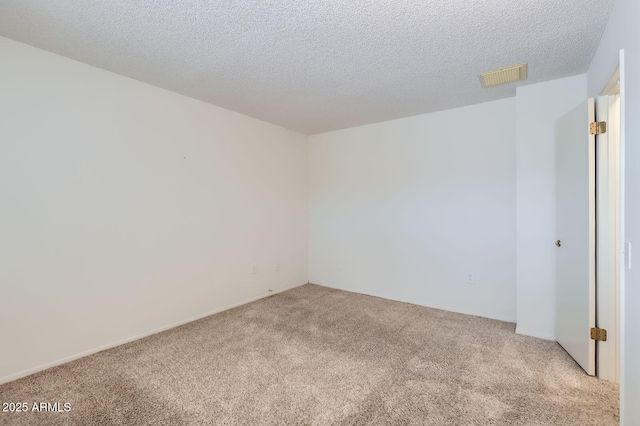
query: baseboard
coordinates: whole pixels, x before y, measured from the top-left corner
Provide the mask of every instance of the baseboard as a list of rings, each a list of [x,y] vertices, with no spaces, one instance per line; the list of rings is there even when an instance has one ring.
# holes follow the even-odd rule
[[[295,285],[276,291],[264,294],[230,305],[196,316],[149,331],[142,334],[133,336],[122,340],[85,351],[66,357],[0,378],[0,384],[7,383],[36,373],[51,368],[97,353],[109,349],[171,329],[224,311],[256,301],[267,297],[299,287],[308,283]]]
[[[491,316],[484,314],[459,310],[446,306],[442,306],[431,304],[426,304],[420,303],[414,300],[407,300],[399,298],[396,298],[385,295],[369,292],[356,291],[351,289],[345,289],[340,287],[336,287],[328,284],[323,284],[317,281],[315,282],[310,282],[310,284],[314,284],[333,289],[370,296],[384,299],[394,301],[440,310],[455,313],[489,319],[515,324],[515,321],[511,318],[499,315],[491,315]]]
[[[534,331],[523,329],[522,327],[516,326],[516,334],[533,337],[543,339],[545,340],[556,341],[555,335],[553,335],[546,333],[542,333]]]

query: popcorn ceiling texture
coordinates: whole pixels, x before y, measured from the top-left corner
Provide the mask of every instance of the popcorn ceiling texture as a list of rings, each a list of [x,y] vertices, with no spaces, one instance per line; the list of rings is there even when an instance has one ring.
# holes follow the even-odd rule
[[[0,425],[85,425],[332,425],[589,426],[619,425],[618,385],[586,375],[557,343],[515,334],[513,324],[376,298],[312,285],[307,285],[29,376],[0,386],[0,401],[29,402],[27,413],[0,413]],[[70,413],[31,412],[33,402],[56,402],[72,404]]]
[[[275,1],[253,0],[112,0],[108,1],[46,0],[0,0],[0,35],[7,37],[188,96],[308,134],[322,132],[515,96],[515,87],[587,72],[614,0],[474,0],[391,0]],[[483,90],[477,78],[478,73],[523,62],[529,62],[529,81]]]

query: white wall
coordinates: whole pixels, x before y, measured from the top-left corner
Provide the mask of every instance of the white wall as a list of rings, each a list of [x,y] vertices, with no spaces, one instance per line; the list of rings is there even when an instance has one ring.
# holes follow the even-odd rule
[[[625,111],[622,123],[625,155],[625,212],[625,223],[624,240],[633,244],[632,257],[632,268],[624,271],[623,330],[623,340],[621,374],[621,424],[628,426],[640,425],[640,363],[640,280],[640,212],[640,26],[640,3],[636,0],[616,0],[615,4],[606,29],[588,72],[588,92],[590,96],[597,96],[605,86],[618,64],[619,50],[624,49],[625,62],[623,80],[624,92],[621,100]]]
[[[517,333],[555,340],[555,252],[556,248],[555,219],[555,131],[556,121],[586,99],[586,75],[581,75],[547,82],[519,87],[516,95],[517,222]]]
[[[306,136],[18,43],[0,37],[0,275],[0,382],[56,362],[268,294],[268,289],[280,290],[308,282],[308,171]],[[251,264],[257,264],[258,274],[251,275]],[[281,263],[281,272],[275,273],[275,263]]]
[[[459,312],[515,322],[516,237],[515,208],[515,98],[310,136],[310,282],[352,291]],[[466,285],[467,273],[476,273],[476,285]]]

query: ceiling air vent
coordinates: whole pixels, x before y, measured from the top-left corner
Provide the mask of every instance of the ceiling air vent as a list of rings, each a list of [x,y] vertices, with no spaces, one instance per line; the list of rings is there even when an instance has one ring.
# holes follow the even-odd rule
[[[500,69],[480,74],[479,78],[483,87],[491,87],[507,83],[519,81],[527,79],[527,63],[523,63],[515,66]]]

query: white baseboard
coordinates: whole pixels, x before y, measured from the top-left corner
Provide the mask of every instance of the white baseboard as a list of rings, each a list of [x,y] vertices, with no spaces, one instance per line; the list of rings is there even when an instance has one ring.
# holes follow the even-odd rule
[[[271,296],[286,291],[308,284],[308,282],[303,284],[295,285],[279,290],[260,295],[207,313],[186,319],[181,321],[157,328],[139,335],[136,335],[122,340],[85,351],[66,357],[0,378],[0,384],[2,384],[16,380],[44,370],[64,364],[86,356],[122,345],[132,341],[147,337],[209,316]]]
[[[556,341],[555,335],[551,335],[551,334],[528,330],[521,328],[523,327],[516,326],[516,334],[522,335],[539,338],[545,340]]]
[[[328,284],[324,284],[318,281],[310,281],[310,284],[314,284],[333,289],[370,296],[419,306],[455,313],[500,321],[515,324],[514,319],[500,315],[488,315],[485,313],[471,312],[453,308],[449,306],[444,306],[436,304],[425,304],[418,301],[394,297],[389,295],[372,292],[364,292],[359,290],[349,289]]]

